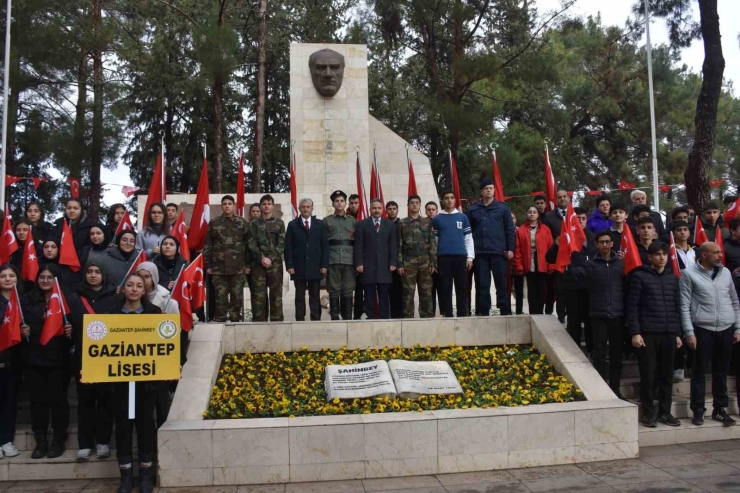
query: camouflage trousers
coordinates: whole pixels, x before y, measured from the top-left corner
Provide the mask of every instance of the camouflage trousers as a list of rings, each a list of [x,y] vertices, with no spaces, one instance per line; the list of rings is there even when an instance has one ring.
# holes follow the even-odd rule
[[[268,313],[270,321],[283,321],[282,291],[283,285],[283,275],[284,267],[281,261],[280,263],[275,263],[268,268],[266,268],[260,264],[255,265],[251,270],[252,284],[251,300],[252,310],[252,321],[257,322],[261,322],[268,321]],[[269,314],[268,311],[268,298],[269,300]]]
[[[430,271],[430,262],[428,256],[418,257],[404,260],[405,275],[401,277],[403,288],[403,314],[404,318],[414,318],[414,297],[417,286],[419,291],[419,313],[421,318],[430,318],[434,316],[432,293],[432,289],[433,283]]]
[[[328,269],[327,290],[330,296],[345,297],[351,297],[354,293],[356,285],[356,275],[354,265],[334,264],[330,264]]]
[[[224,320],[238,321],[242,321],[243,295],[243,289],[245,281],[245,274],[226,275],[218,274],[212,274],[212,280],[215,291],[215,310],[214,319],[218,321],[226,321]]]

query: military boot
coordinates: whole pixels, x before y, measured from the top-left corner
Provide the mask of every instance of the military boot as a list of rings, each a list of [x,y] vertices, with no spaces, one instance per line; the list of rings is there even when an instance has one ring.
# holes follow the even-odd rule
[[[352,320],[353,312],[353,300],[352,296],[346,296],[342,298],[341,308],[342,320]]]
[[[330,310],[329,308],[331,320],[338,320],[340,319],[339,315],[340,311],[340,298],[336,296],[331,296],[329,300],[330,304]]]

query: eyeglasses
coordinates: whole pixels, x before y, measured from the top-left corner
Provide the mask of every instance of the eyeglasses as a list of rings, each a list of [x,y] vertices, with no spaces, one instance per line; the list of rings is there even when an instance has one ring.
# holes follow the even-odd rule
[[[611,240],[602,240],[597,242],[597,243],[603,245],[611,244],[614,242]]]

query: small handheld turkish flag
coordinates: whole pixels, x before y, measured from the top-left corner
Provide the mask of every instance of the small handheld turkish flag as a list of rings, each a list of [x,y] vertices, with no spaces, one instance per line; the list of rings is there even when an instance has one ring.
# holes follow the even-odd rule
[[[74,198],[79,198],[80,196],[80,178],[73,178],[71,177],[67,179],[70,189],[71,196]]]
[[[625,226],[623,232],[621,242],[621,250],[624,254],[624,273],[627,274],[636,268],[642,265],[642,261],[635,241],[632,235],[631,230],[628,226]]]
[[[2,231],[2,237],[0,240],[0,263],[3,264],[9,263],[11,255],[18,250],[19,247],[12,229],[10,218],[9,209],[6,204],[6,211]]]
[[[28,235],[25,243],[21,271],[21,277],[26,280],[31,281],[35,281],[37,275],[39,270],[39,264],[37,256],[37,252],[32,230],[29,227]]]
[[[59,264],[69,266],[72,271],[77,272],[80,270],[81,266],[74,243],[73,235],[70,226],[65,219],[63,222],[63,228],[59,256]]]

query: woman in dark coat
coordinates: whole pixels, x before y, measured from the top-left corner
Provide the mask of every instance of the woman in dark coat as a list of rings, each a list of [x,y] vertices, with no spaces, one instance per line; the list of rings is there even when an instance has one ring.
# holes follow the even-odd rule
[[[20,344],[0,352],[0,457],[16,457],[19,453],[13,444],[16,430],[17,402],[17,386],[21,369],[20,360]],[[15,285],[20,281],[19,272],[10,264],[0,265],[0,312],[4,315]]]
[[[90,236],[90,229],[94,223],[88,219],[86,214],[83,209],[81,201],[75,197],[67,200],[65,208],[65,216],[55,221],[54,226],[53,235],[58,238],[61,238],[63,229],[63,221],[69,222],[73,235],[75,248],[79,253],[85,246],[91,245]]]
[[[136,427],[140,474],[139,492],[144,493],[152,493],[155,473],[153,466],[156,441],[156,428],[154,416],[155,405],[159,387],[167,386],[165,382],[154,381],[136,383],[135,420],[128,419],[129,383],[113,383],[113,391],[117,455],[121,477],[118,493],[130,493],[133,488],[133,432]],[[145,300],[145,283],[143,278],[137,274],[131,274],[125,278],[123,289],[123,297],[106,312],[112,314],[158,314],[162,311]]]
[[[105,230],[107,239],[113,244],[115,233],[125,215],[126,209],[124,205],[120,203],[116,203],[111,206],[106,217],[106,221]]]
[[[90,245],[83,247],[79,255],[80,264],[85,265],[90,260],[102,260],[106,257],[110,242],[110,238],[107,234],[106,228],[100,224],[93,224],[90,229]]]
[[[127,230],[116,238],[116,246],[108,249],[104,262],[109,282],[117,286],[121,284],[140,252],[135,246],[137,234],[133,231]]]
[[[153,258],[152,261],[157,267],[159,274],[159,285],[163,286],[167,290],[171,291],[182,268],[187,265],[187,261],[180,254],[180,248],[179,241],[171,235],[167,235],[162,241],[161,246],[161,253]]]
[[[74,290],[80,281],[78,273],[74,273],[68,265],[59,265],[60,244],[58,239],[48,238],[43,243],[41,253],[39,257],[39,266],[54,265],[56,268],[56,274],[60,279],[62,285],[69,289]]]
[[[25,211],[25,221],[31,226],[35,242],[37,242],[39,248],[44,240],[52,235],[53,226],[45,221],[45,213],[40,203],[36,201],[32,201],[27,204]]]
[[[46,265],[39,270],[33,290],[21,299],[21,306],[25,324],[21,328],[24,371],[25,382],[30,392],[32,428],[36,446],[30,458],[34,459],[59,457],[64,453],[69,421],[69,409],[65,389],[65,353],[68,352],[73,331],[70,314],[63,326],[64,335],[51,338],[46,345],[42,345],[40,340],[57,274],[56,265]],[[50,415],[53,432],[53,439],[49,448],[47,435]]]

